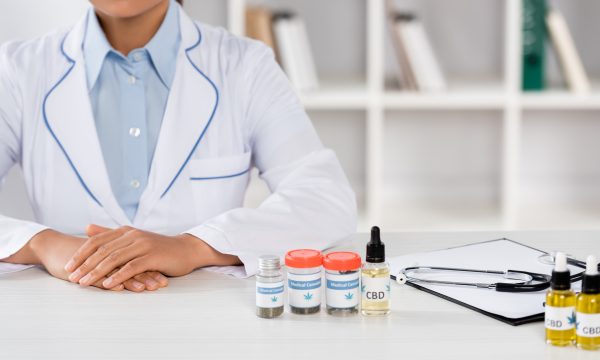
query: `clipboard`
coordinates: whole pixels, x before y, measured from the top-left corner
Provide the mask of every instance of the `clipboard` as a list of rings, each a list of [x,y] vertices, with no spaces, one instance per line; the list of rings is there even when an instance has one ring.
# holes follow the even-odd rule
[[[502,238],[435,251],[392,257],[388,258],[391,268],[391,277],[394,281],[401,268],[412,266],[442,266],[447,267],[498,270],[503,271],[509,269],[540,273],[551,274],[553,266],[540,262],[538,258],[546,252],[506,238]],[[426,284],[417,284],[408,282],[405,284],[495,319],[510,325],[516,326],[544,320],[544,305],[546,291],[531,293],[503,293],[488,289],[467,288],[454,286]],[[583,273],[584,269],[568,265],[572,275]],[[573,288],[580,288],[580,282],[572,284]],[[494,278],[493,282],[498,282],[498,278]]]

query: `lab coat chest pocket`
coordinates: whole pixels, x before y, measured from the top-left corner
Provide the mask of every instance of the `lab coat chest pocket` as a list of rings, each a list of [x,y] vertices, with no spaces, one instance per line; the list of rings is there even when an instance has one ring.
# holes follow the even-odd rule
[[[193,192],[196,211],[200,218],[205,219],[212,217],[234,208],[241,207],[243,204],[245,193],[249,180],[249,176],[251,164],[251,152],[248,152],[238,155],[211,158],[195,159],[190,160],[189,167],[189,181]]]

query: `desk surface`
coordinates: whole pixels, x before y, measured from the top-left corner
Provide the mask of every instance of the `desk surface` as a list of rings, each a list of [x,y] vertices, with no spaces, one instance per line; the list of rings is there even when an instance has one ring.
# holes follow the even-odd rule
[[[394,285],[392,293],[392,313],[387,318],[369,318],[359,316],[335,319],[324,312],[310,316],[291,315],[288,311],[280,318],[272,320],[259,319],[254,314],[254,278],[240,280],[204,271],[198,271],[188,276],[171,280],[169,287],[154,293],[115,293],[83,288],[52,278],[38,268],[0,278],[0,359],[108,359],[206,359],[235,358],[320,359],[335,352],[338,359],[396,358],[413,359],[427,358],[494,359],[520,358],[541,359],[597,359],[600,354],[571,348],[555,348],[544,344],[543,323],[513,327],[412,288]],[[528,232],[502,233],[479,232],[475,233],[410,233],[388,234],[384,236],[389,256],[425,251],[502,237],[507,237],[546,250],[564,250],[582,259],[589,253],[600,254],[600,232]],[[368,236],[360,234],[340,248],[362,250]]]

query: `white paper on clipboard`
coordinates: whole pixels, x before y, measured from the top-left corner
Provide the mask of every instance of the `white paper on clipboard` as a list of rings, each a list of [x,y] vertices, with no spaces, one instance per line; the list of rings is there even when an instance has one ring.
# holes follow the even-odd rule
[[[540,262],[539,258],[544,252],[507,239],[500,239],[431,252],[412,254],[388,258],[391,268],[391,274],[395,276],[402,268],[414,266],[429,266],[503,271],[508,270],[519,270],[538,273],[551,274],[552,266]],[[487,312],[511,319],[523,318],[544,312],[545,292],[525,293],[505,293],[487,289],[441,285],[434,285],[419,283],[420,286]],[[573,266],[569,266],[572,275],[580,273],[585,270]],[[451,280],[456,279],[456,274],[447,274],[448,278],[440,280]],[[491,282],[504,282],[501,278],[495,277],[490,279]],[[575,289],[581,284],[574,284]]]

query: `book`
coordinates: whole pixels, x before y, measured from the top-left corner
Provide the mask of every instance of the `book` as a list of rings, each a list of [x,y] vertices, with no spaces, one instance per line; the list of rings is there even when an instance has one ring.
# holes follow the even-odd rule
[[[402,37],[402,33],[399,28],[400,27],[395,26],[397,22],[407,21],[411,21],[414,16],[408,13],[391,13],[389,15],[390,27],[393,45],[395,50],[398,66],[399,67],[397,72],[398,76],[398,82],[400,85],[401,89],[412,91],[417,91],[418,89],[412,68],[411,67],[409,60],[406,54],[406,49]]]
[[[272,26],[272,21],[273,15],[271,10],[265,7],[259,6],[251,6],[246,9],[246,36],[247,36],[253,39],[261,41],[270,47],[276,52],[275,41]]]
[[[523,11],[522,16],[522,89],[525,91],[543,90],[545,86],[545,51],[546,29],[545,23],[546,7],[546,0],[523,0],[522,7]]]
[[[571,91],[578,94],[585,94],[590,92],[591,87],[589,79],[586,73],[565,19],[560,12],[553,8],[550,8],[546,15],[546,22],[551,41],[558,57],[562,70],[568,86]]]
[[[416,16],[401,16],[395,18],[394,28],[402,42],[404,53],[408,60],[409,66],[415,79],[416,87],[421,91],[428,91],[435,92],[447,90],[447,84],[444,75],[423,24]]]
[[[307,30],[304,21],[298,16],[291,12],[279,12],[274,14],[273,19],[273,28],[275,36],[275,41],[279,54],[282,67],[288,76],[293,86],[298,90],[313,90],[319,87],[319,82]]]

